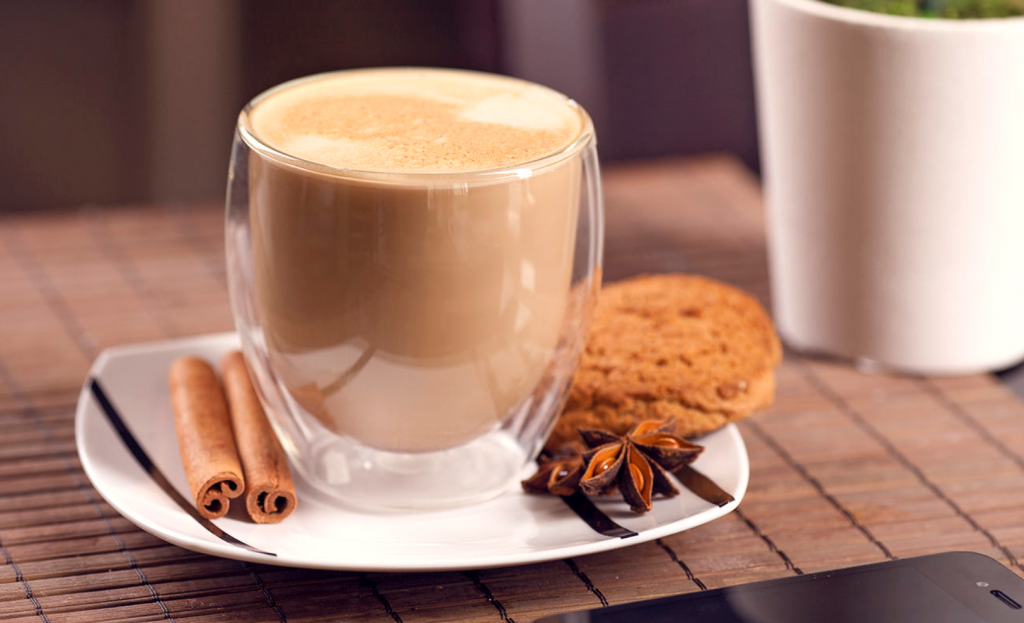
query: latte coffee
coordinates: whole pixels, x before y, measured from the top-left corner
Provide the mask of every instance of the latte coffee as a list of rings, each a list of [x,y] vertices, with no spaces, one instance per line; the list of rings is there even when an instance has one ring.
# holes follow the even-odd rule
[[[573,268],[582,166],[578,144],[590,121],[568,98],[543,87],[510,78],[454,70],[379,69],[333,73],[284,84],[256,101],[249,112],[248,202],[253,268],[253,301],[269,363],[288,398],[330,431],[377,450],[405,453],[433,452],[463,445],[499,427],[529,400],[552,364],[564,327]]]

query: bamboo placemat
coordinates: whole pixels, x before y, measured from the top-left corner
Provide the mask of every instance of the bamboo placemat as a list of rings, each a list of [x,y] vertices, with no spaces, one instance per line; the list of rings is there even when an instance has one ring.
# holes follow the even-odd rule
[[[920,378],[864,374],[845,364],[787,355],[780,371],[776,406],[740,425],[751,457],[751,486],[738,511],[695,530],[612,552],[534,565],[471,572],[370,574],[287,569],[214,558],[174,547],[132,526],[100,498],[80,469],[73,438],[73,407],[90,361],[107,346],[232,329],[223,262],[223,218],[221,206],[80,208],[76,211],[0,218],[0,556],[0,620],[68,622],[179,620],[200,621],[429,620],[528,621],[547,614],[938,551],[971,550],[989,554],[1024,576],[1024,403],[994,377]],[[605,274],[610,281],[642,272],[686,271],[707,274],[768,297],[761,201],[756,180],[731,159],[711,159],[618,166],[605,177],[608,216]]]

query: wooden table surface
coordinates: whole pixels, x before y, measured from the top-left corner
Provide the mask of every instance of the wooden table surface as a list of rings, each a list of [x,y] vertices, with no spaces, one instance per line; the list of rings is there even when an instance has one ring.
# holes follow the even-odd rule
[[[1024,570],[1024,403],[995,377],[985,375],[941,379],[860,374],[844,363],[807,359],[788,353],[780,371],[777,404],[740,425],[751,459],[751,485],[738,511],[691,531],[606,553],[532,565],[470,572],[420,573],[327,572],[247,564],[193,553],[141,532],[103,501],[80,469],[73,436],[73,407],[90,362],[108,346],[229,330],[232,324],[225,283],[222,206],[96,208],[0,217],[0,555],[0,621],[188,621],[430,620],[527,621],[548,614],[939,551],[974,550],[998,559],[1020,575]],[[605,176],[607,212],[606,280],[615,280],[642,272],[694,271],[734,283],[766,299],[768,294],[760,192],[755,178],[729,158],[643,163],[609,168]]]

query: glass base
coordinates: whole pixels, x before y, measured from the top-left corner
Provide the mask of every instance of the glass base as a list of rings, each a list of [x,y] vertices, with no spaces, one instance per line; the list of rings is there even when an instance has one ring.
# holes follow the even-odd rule
[[[518,484],[527,456],[512,437],[501,431],[495,431],[464,446],[440,452],[410,454],[374,450],[338,437],[317,448],[308,463],[294,461],[302,475],[320,491],[347,503],[372,509],[423,509],[462,506],[481,502],[496,497]]]

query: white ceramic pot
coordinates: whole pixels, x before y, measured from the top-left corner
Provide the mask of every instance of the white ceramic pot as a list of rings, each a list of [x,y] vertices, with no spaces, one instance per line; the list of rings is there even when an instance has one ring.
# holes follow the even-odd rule
[[[916,373],[951,374],[1003,368],[1024,359],[1024,18],[953,21],[889,16],[839,7],[815,0],[751,0],[759,115],[768,218],[769,256],[774,314],[783,340],[796,349],[871,360],[889,368]]]

